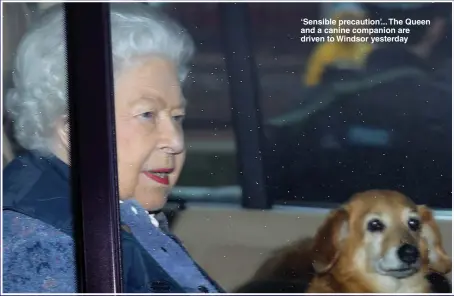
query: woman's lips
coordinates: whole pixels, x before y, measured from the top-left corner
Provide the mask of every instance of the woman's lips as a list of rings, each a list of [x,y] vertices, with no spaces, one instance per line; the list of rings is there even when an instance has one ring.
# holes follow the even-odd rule
[[[168,169],[159,169],[161,170],[147,171],[143,173],[149,178],[160,184],[165,185],[169,185],[169,174],[174,170]]]

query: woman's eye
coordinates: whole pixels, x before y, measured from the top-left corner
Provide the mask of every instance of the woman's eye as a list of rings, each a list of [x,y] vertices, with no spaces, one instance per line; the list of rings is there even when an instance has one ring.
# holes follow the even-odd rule
[[[181,123],[182,123],[185,117],[184,115],[176,115],[178,116],[173,116],[173,118],[176,122]]]
[[[146,112],[139,114],[139,116],[141,119],[145,119],[148,120],[153,118],[154,116],[155,115],[151,112]]]

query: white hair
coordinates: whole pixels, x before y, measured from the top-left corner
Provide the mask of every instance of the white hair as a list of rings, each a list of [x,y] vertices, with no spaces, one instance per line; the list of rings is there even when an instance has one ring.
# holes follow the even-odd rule
[[[20,145],[29,150],[35,150],[44,154],[51,153],[50,143],[55,131],[55,124],[59,118],[67,113],[68,104],[67,100],[66,61],[63,9],[63,5],[57,5],[48,9],[28,31],[23,38],[18,48],[13,73],[14,88],[9,90],[5,99],[6,110],[13,123],[15,136]],[[176,23],[169,19],[155,8],[138,3],[110,3],[112,52],[114,75],[139,62],[141,57],[156,55],[172,60],[178,67],[180,80],[184,81],[189,71],[188,66],[194,51],[194,45],[190,36]]]

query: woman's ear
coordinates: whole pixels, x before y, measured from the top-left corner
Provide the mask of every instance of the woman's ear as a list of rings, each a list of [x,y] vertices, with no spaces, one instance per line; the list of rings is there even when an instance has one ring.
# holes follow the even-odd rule
[[[452,266],[452,261],[451,257],[447,254],[443,247],[442,240],[442,236],[438,226],[433,216],[432,211],[428,207],[424,205],[420,205],[418,208],[418,212],[421,218],[422,222],[422,229],[421,238],[425,240],[425,244],[428,248],[429,268],[431,270],[441,274],[446,274],[451,272]]]
[[[349,217],[348,212],[344,209],[339,209],[330,213],[328,217],[319,229],[314,238],[312,249],[313,262],[313,266],[316,273],[324,273],[329,271],[336,263],[339,257],[342,242],[348,235],[348,221]]]

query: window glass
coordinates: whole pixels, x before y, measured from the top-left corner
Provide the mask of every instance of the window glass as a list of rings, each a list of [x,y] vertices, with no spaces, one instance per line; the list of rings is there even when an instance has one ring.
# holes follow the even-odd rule
[[[231,131],[229,99],[224,61],[220,46],[219,25],[216,18],[217,6],[212,4],[194,6],[174,4],[161,6],[162,12],[145,10],[147,3],[111,4],[112,49],[115,93],[115,111],[119,193],[122,236],[132,234],[135,239],[122,240],[125,266],[133,265],[136,273],[154,275],[157,268],[165,271],[158,278],[136,277],[127,269],[124,284],[125,290],[158,293],[170,290],[192,292],[217,292],[217,287],[199,270],[179,244],[166,234],[169,230],[166,205],[169,194],[175,193],[176,197],[218,200],[238,198],[241,192],[236,184],[235,148]],[[4,286],[8,292],[21,292],[28,289],[35,291],[75,291],[77,282],[73,267],[75,259],[72,204],[69,189],[70,175],[69,134],[71,130],[67,111],[65,49],[62,7],[37,4],[9,3],[3,13],[8,15],[8,35],[3,40],[9,47],[3,58],[7,63],[4,73],[8,102],[5,106],[6,134],[16,140],[10,151],[29,155],[16,158],[4,172],[3,205],[11,210],[3,212],[4,271],[7,275]],[[89,232],[84,232],[85,254],[95,254],[103,237]],[[15,49],[28,27],[28,21],[42,13],[46,16],[30,28],[30,32],[19,51]],[[174,271],[166,253],[178,254],[184,273]],[[94,230],[105,222],[84,211],[84,226],[90,221]],[[39,260],[47,262],[49,251],[60,259],[43,268]],[[196,51],[194,59],[189,60],[190,46],[189,37],[194,40]],[[138,245],[142,264],[133,264],[137,254],[130,256]],[[180,22],[187,32],[172,24],[163,13]],[[96,190],[97,179],[93,177],[88,189]],[[26,247],[27,242],[33,243],[33,250]],[[183,90],[180,82],[186,78]],[[104,198],[93,199],[108,203]],[[18,270],[25,265],[32,268]],[[20,62],[10,62],[16,57]],[[7,155],[9,161],[15,157]],[[90,114],[93,110],[83,110]],[[31,251],[35,256],[28,256]]]
[[[193,41],[195,48],[193,57],[186,66],[189,71],[180,91],[186,102],[182,124],[186,151],[186,155],[181,173],[174,173],[178,180],[171,190],[171,198],[182,198],[186,200],[224,200],[239,199],[241,194],[237,182],[236,153],[231,122],[228,82],[221,44],[217,7],[215,3],[199,3],[195,4],[173,3],[136,3],[138,7],[152,6],[158,10],[160,14],[177,23],[181,28],[181,34],[188,34]],[[185,55],[185,49],[178,53],[179,45],[188,46],[177,40],[170,40],[168,50],[169,55],[180,54]],[[167,47],[164,42],[156,46]],[[154,165],[155,160],[150,160],[150,165]],[[115,84],[119,83],[117,74]],[[122,107],[116,106],[117,111]],[[158,48],[158,52],[163,50]],[[122,123],[117,122],[117,126]]]
[[[188,102],[184,127],[187,151],[186,162],[177,186],[174,191],[176,196],[181,196],[189,198],[204,197],[211,199],[240,198],[240,192],[237,182],[236,152],[231,121],[229,90],[220,30],[218,7],[216,3],[167,3],[161,5],[162,10],[184,27],[194,40],[196,51],[187,80],[184,86],[184,94]]]
[[[2,251],[3,291],[7,293],[76,291],[77,276],[71,268],[75,259],[74,245],[69,238],[73,214],[72,208],[69,161],[69,151],[57,135],[57,130],[63,132],[67,105],[65,82],[67,76],[65,55],[63,19],[56,17],[51,24],[38,24],[33,21],[48,7],[41,3],[2,3],[2,114],[3,128],[2,133],[3,155],[2,186]],[[49,259],[50,254],[54,258],[59,260]]]
[[[15,52],[20,41],[31,19],[29,15],[33,12],[30,7],[23,3],[17,4],[9,3],[3,5],[3,35],[2,37],[4,46],[3,47],[2,65],[3,79],[3,95],[13,86],[12,75]],[[2,107],[3,113],[3,150],[3,156],[4,164],[12,160],[17,153],[22,148],[18,144],[15,138],[11,120],[7,113]]]
[[[267,139],[267,153],[266,162],[269,193],[280,203],[304,205],[333,205],[344,202],[350,195],[363,190],[380,188],[398,190],[408,195],[418,203],[424,203],[436,208],[451,208],[451,78],[452,42],[451,23],[451,4],[436,3],[417,6],[384,6],[371,3],[251,3],[253,39],[262,93],[262,109]],[[317,29],[331,28],[328,24],[310,25],[307,20],[334,19],[359,20],[368,19],[385,19],[392,18],[402,20],[404,25],[389,24],[386,28],[396,32],[387,32],[386,37],[409,37],[405,43],[340,42],[327,42],[327,31],[317,35]],[[378,31],[370,32],[364,29],[385,27],[359,24],[349,29],[362,29],[362,33],[347,37],[384,37]],[[429,20],[430,25],[405,25],[405,19]],[[301,40],[305,37],[325,37],[325,42],[312,42],[310,38]],[[399,27],[410,29],[408,34],[398,33]],[[302,33],[301,28],[309,30]]]

